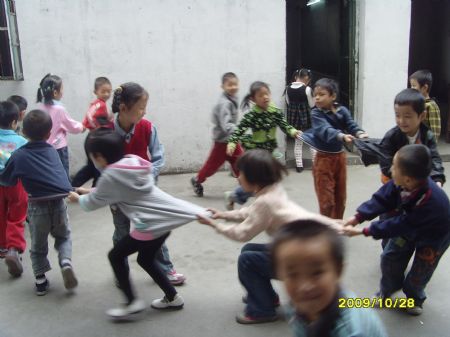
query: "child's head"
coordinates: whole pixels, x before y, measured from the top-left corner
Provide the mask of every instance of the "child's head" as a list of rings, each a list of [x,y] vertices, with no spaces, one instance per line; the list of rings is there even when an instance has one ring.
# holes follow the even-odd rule
[[[286,168],[278,161],[277,161],[269,151],[260,149],[246,151],[237,161],[237,167],[240,173],[238,179],[241,186],[246,192],[255,192],[267,186],[278,182],[282,180],[283,174],[287,174]]]
[[[48,139],[52,128],[52,120],[50,116],[47,112],[37,109],[29,112],[25,117],[23,121],[23,132],[27,138],[31,141],[44,141]]]
[[[326,110],[331,110],[337,98],[339,91],[337,82],[331,79],[327,78],[322,78],[317,81],[314,86],[314,92],[315,104],[318,108]]]
[[[249,92],[245,97],[242,103],[243,107],[247,107],[250,100],[254,102],[257,106],[264,110],[268,109],[271,99],[271,92],[268,84],[260,81],[256,81],[251,84]]]
[[[85,148],[90,158],[98,169],[102,169],[111,164],[123,158],[124,154],[124,140],[122,136],[110,129],[98,129],[93,131],[88,135]]]
[[[222,86],[221,86],[225,93],[230,96],[235,96],[237,93],[239,89],[239,80],[236,74],[232,72],[226,72],[222,77]]]
[[[37,94],[37,102],[43,102],[44,104],[51,105],[53,104],[53,100],[61,100],[63,93],[63,87],[62,80],[59,76],[55,75],[48,74],[41,80]]]
[[[108,78],[104,77],[99,77],[95,79],[94,88],[94,93],[98,99],[100,99],[106,102],[110,97],[111,96],[112,88],[111,83]]]
[[[425,119],[426,115],[425,106],[425,100],[423,96],[417,91],[413,89],[403,89],[395,98],[394,103],[394,107],[396,119],[396,123],[403,133],[407,134],[408,136],[412,137],[416,134],[419,129],[421,122]]]
[[[3,129],[16,130],[18,121],[19,119],[19,110],[17,106],[17,105],[12,102],[8,101],[2,101],[4,102],[0,102],[0,128]]]
[[[17,95],[12,95],[6,100],[15,104],[16,104],[19,110],[19,118],[18,120],[19,122],[23,120],[28,104],[26,99],[24,97]]]
[[[409,80],[412,89],[414,89],[418,91],[425,97],[429,97],[430,89],[431,91],[432,81],[432,73],[428,70],[419,70],[410,75]]]
[[[320,315],[332,302],[337,294],[343,269],[344,251],[343,241],[339,234],[331,227],[316,220],[298,220],[285,225],[276,233],[271,249],[272,261],[275,273],[279,279],[283,281],[288,294],[298,313],[304,316],[311,321],[316,320]]]
[[[312,74],[310,69],[302,68],[294,71],[291,81],[294,82],[301,82],[307,85],[310,83]]]
[[[432,164],[430,151],[427,147],[421,144],[411,144],[403,147],[394,155],[391,171],[393,180],[396,185],[404,188],[407,190],[413,190],[423,183],[427,179],[431,172]]]
[[[136,83],[132,82],[128,82],[123,84],[116,89],[114,91],[112,106],[112,112],[117,113],[127,122],[131,124],[135,124],[140,121],[145,114],[148,100],[148,93],[143,87]]]

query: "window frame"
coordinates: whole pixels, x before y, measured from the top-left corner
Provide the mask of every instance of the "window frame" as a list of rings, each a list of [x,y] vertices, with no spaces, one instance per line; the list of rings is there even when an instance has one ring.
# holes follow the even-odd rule
[[[2,67],[5,63],[8,71],[6,76],[0,73],[0,80],[10,80],[19,81],[24,80],[23,70],[21,56],[20,42],[18,30],[15,0],[0,0],[0,9],[2,16],[5,26],[0,26],[0,33],[5,31],[8,33],[0,37],[5,40],[1,41],[3,45],[8,45],[9,50],[4,50],[0,56],[0,62],[2,63]],[[6,62],[2,62],[1,57],[7,57],[8,59]]]

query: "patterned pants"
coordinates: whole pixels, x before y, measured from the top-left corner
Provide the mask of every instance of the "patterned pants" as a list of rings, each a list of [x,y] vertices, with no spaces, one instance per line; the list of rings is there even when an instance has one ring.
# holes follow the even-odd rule
[[[303,142],[301,139],[295,138],[294,150],[294,154],[296,163],[296,167],[303,167],[303,149],[302,151],[303,146]],[[314,149],[310,147],[312,161],[313,163],[316,156],[317,151]]]

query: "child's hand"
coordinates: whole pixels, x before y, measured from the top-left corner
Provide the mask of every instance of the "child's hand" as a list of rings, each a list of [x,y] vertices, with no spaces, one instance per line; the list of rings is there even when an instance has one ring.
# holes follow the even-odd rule
[[[356,138],[354,136],[349,134],[345,134],[343,137],[343,141],[347,143],[349,143],[354,142],[352,141]]]
[[[435,184],[441,188],[443,187],[442,182],[438,181],[434,182],[437,183]]]
[[[345,220],[343,220],[342,225],[344,227],[353,227],[359,224],[359,221],[357,220],[355,216],[353,216]]]
[[[369,137],[368,133],[365,132],[360,134],[359,133],[358,138],[369,138]]]
[[[357,228],[350,226],[344,226],[341,231],[343,235],[345,235],[349,237],[360,235],[364,234],[363,233],[363,229],[361,228]]]
[[[91,192],[91,190],[92,189],[88,188],[79,187],[75,189],[75,192],[79,194],[80,195],[87,194]]]
[[[303,132],[300,130],[298,130],[296,134],[295,133],[294,138],[299,139],[300,139],[301,135],[302,137]]]
[[[213,219],[217,219],[222,218],[222,212],[218,211],[218,210],[211,208],[206,209],[212,213],[212,214],[211,218]]]
[[[208,225],[214,228],[215,228],[215,224],[213,220],[209,218],[205,217],[204,217],[201,215],[197,215],[197,219],[199,223],[206,225]]]
[[[69,191],[68,199],[70,202],[77,203],[79,201],[80,195],[75,192],[71,191],[70,193]]]
[[[232,143],[228,143],[227,146],[226,150],[226,154],[229,156],[232,156],[235,151],[236,147],[236,144]]]

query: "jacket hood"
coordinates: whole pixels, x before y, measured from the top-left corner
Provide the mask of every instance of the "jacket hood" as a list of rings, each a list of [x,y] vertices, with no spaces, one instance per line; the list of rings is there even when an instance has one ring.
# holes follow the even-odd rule
[[[131,154],[112,164],[107,166],[105,170],[102,174],[111,176],[119,183],[129,187],[135,190],[139,190],[144,193],[150,191],[154,185],[154,181],[152,173],[152,166],[150,162],[138,156]]]

